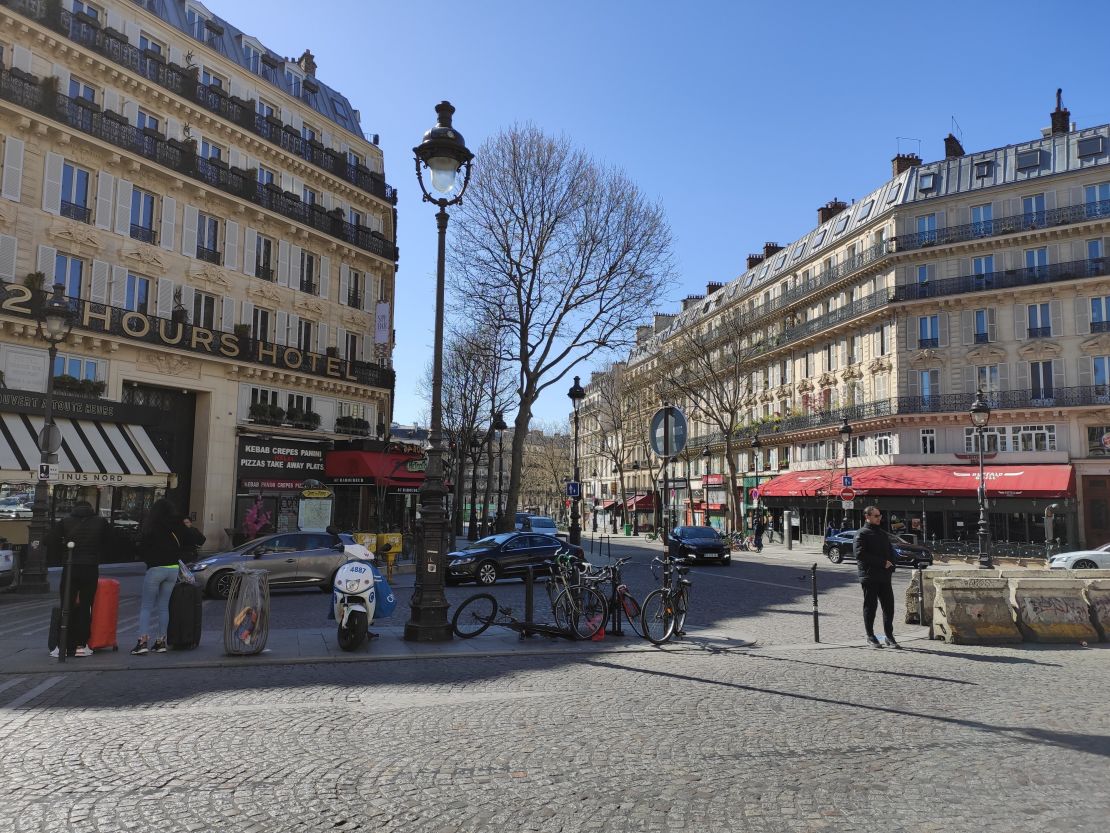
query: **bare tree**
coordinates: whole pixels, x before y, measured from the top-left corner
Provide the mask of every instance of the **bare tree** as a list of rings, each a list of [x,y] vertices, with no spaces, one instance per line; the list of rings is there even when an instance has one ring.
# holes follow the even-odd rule
[[[675,404],[685,404],[691,417],[713,428],[722,435],[730,485],[726,492],[730,522],[734,530],[742,528],[739,502],[735,488],[738,472],[736,450],[748,444],[738,436],[748,422],[755,392],[752,388],[750,361],[764,350],[759,337],[742,325],[739,308],[723,312],[707,326],[685,326],[664,350],[664,387]]]
[[[532,431],[527,439],[521,493],[525,498],[531,498],[534,504],[565,518],[565,484],[572,476],[571,454],[573,440],[568,426],[564,423],[542,423]]]
[[[592,414],[596,421],[596,434],[599,438],[596,452],[598,456],[611,462],[617,472],[623,520],[628,522],[626,474],[632,461],[637,460],[639,451],[643,448],[647,431],[648,410],[655,395],[649,390],[633,384],[629,379],[624,362],[615,362],[603,368],[591,381],[591,391],[596,393],[596,402]]]
[[[515,513],[520,493],[524,449],[535,401],[546,388],[565,379],[574,368],[600,351],[623,349],[632,345],[635,325],[658,303],[671,272],[670,233],[661,208],[649,202],[623,173],[602,168],[563,138],[550,138],[532,125],[514,127],[488,140],[480,149],[474,175],[458,221],[453,224],[453,293],[490,321],[497,321],[507,334],[506,355],[516,368],[516,410],[506,514]]]

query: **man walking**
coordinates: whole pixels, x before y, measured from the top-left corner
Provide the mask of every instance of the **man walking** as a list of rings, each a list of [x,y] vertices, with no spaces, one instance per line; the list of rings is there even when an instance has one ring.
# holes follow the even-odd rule
[[[872,504],[864,509],[864,524],[856,538],[854,545],[854,553],[864,597],[863,612],[868,644],[876,648],[882,648],[883,644],[874,635],[874,623],[878,605],[882,607],[884,632],[887,646],[894,648],[901,648],[893,636],[894,600],[891,578],[895,568],[895,554],[888,534],[881,528],[882,512]]]

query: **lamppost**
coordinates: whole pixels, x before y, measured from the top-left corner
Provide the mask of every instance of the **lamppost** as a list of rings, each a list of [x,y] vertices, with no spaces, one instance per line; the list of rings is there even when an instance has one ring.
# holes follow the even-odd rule
[[[756,490],[755,512],[753,518],[753,527],[757,524],[760,517],[760,511],[761,493],[760,489],[761,461],[761,441],[758,434],[753,432],[751,443],[751,447],[753,451],[754,462],[754,466],[756,473]]]
[[[447,206],[460,204],[469,181],[473,154],[466,148],[463,138],[451,125],[455,108],[446,100],[436,106],[437,125],[424,134],[421,144],[414,149],[416,172],[424,200],[438,206],[437,219],[438,238],[431,413],[427,471],[420,493],[421,522],[415,579],[410,618],[405,627],[404,639],[412,641],[448,641],[453,637],[447,617],[448,604],[444,592],[446,530],[444,501],[446,494],[443,477],[442,385],[445,276],[445,244],[448,221]],[[441,196],[433,197],[425,186],[422,173],[425,168],[430,171],[431,186]]]
[[[712,526],[710,521],[709,512],[708,487],[705,481],[705,477],[709,472],[709,467],[711,454],[709,446],[707,444],[700,453],[703,460],[702,495],[703,499],[703,517],[704,525],[708,527]]]
[[[479,539],[478,521],[476,509],[476,497],[477,469],[483,443],[482,438],[476,434],[470,438],[471,460],[471,489],[470,512],[468,524],[468,541],[475,541]]]
[[[984,474],[984,432],[989,422],[991,410],[980,388],[977,393],[974,401],[970,408],[970,417],[977,434],[979,472],[978,496],[979,512],[978,533],[979,555],[979,565],[981,569],[989,569],[993,567],[990,551],[990,532],[986,512],[986,482]]]
[[[48,465],[57,461],[56,453],[61,441],[60,433],[53,421],[54,367],[58,346],[69,334],[72,324],[73,313],[61,283],[55,283],[50,298],[44,302],[37,324],[38,335],[48,343],[47,383],[44,404],[44,426],[39,438],[40,465]],[[36,483],[27,555],[21,569],[18,590],[23,593],[49,593],[45,539],[49,525],[50,494],[47,480],[39,479]],[[67,647],[61,645],[59,653],[63,657]]]
[[[581,530],[579,522],[580,516],[581,487],[579,467],[578,447],[579,425],[579,411],[580,405],[585,396],[585,392],[580,383],[580,376],[574,376],[574,382],[567,395],[572,401],[574,416],[573,480],[578,484],[578,494],[572,499],[571,514],[569,530],[569,543],[576,545],[581,545]]]
[[[595,535],[597,532],[597,518],[599,503],[597,495],[597,481],[598,473],[595,467],[592,472],[591,476],[593,493],[592,531]]]
[[[840,423],[840,442],[844,447],[844,473],[845,479],[839,482],[846,490],[848,487],[848,443],[851,442],[851,425],[849,425],[847,416],[845,416],[844,421]],[[845,529],[848,524],[848,510],[844,509],[844,516],[841,520],[840,529]]]
[[[502,411],[497,411],[490,429],[498,432],[498,482],[496,520],[496,531],[502,531],[502,517],[503,513],[502,506],[503,466],[503,431],[506,430],[507,426],[504,420]]]

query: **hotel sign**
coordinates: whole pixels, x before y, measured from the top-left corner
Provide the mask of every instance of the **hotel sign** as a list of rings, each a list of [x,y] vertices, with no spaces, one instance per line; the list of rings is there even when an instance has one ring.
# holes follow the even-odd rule
[[[116,336],[164,348],[178,349],[236,362],[249,362],[336,380],[393,389],[394,383],[393,371],[359,362],[355,362],[250,338],[241,338],[236,334],[178,322],[148,314],[81,300],[74,300],[75,311],[74,328],[101,334]],[[0,286],[0,312],[34,318],[36,305],[46,296],[21,285],[8,283]]]
[[[53,404],[53,416],[57,418],[149,425],[157,424],[161,415],[156,409],[103,399],[75,397],[71,398],[55,393]],[[36,414],[43,414],[45,410],[45,394],[31,391],[0,390],[0,412]]]

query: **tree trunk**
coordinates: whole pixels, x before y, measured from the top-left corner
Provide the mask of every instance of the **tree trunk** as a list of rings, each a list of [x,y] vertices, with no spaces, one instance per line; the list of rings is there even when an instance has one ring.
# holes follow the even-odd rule
[[[730,436],[726,431],[725,438],[725,445],[726,461],[729,473],[729,482],[726,491],[726,498],[731,525],[731,531],[742,531],[741,514],[737,491],[737,466]]]
[[[505,509],[506,525],[511,518],[515,526],[515,515],[518,509],[522,475],[524,447],[527,440],[527,436],[531,415],[531,401],[522,397],[515,421],[511,450],[511,460],[508,491],[506,495],[506,505]]]
[[[485,482],[483,504],[483,529],[488,529],[491,520],[490,509],[490,504],[492,488],[493,464],[492,466],[494,456],[493,447],[493,432],[490,430],[486,445],[487,472]]]
[[[465,489],[463,458],[461,451],[461,441],[457,441],[456,455],[454,463],[455,472],[454,477],[454,533],[457,538],[463,535],[462,501],[462,494]]]

